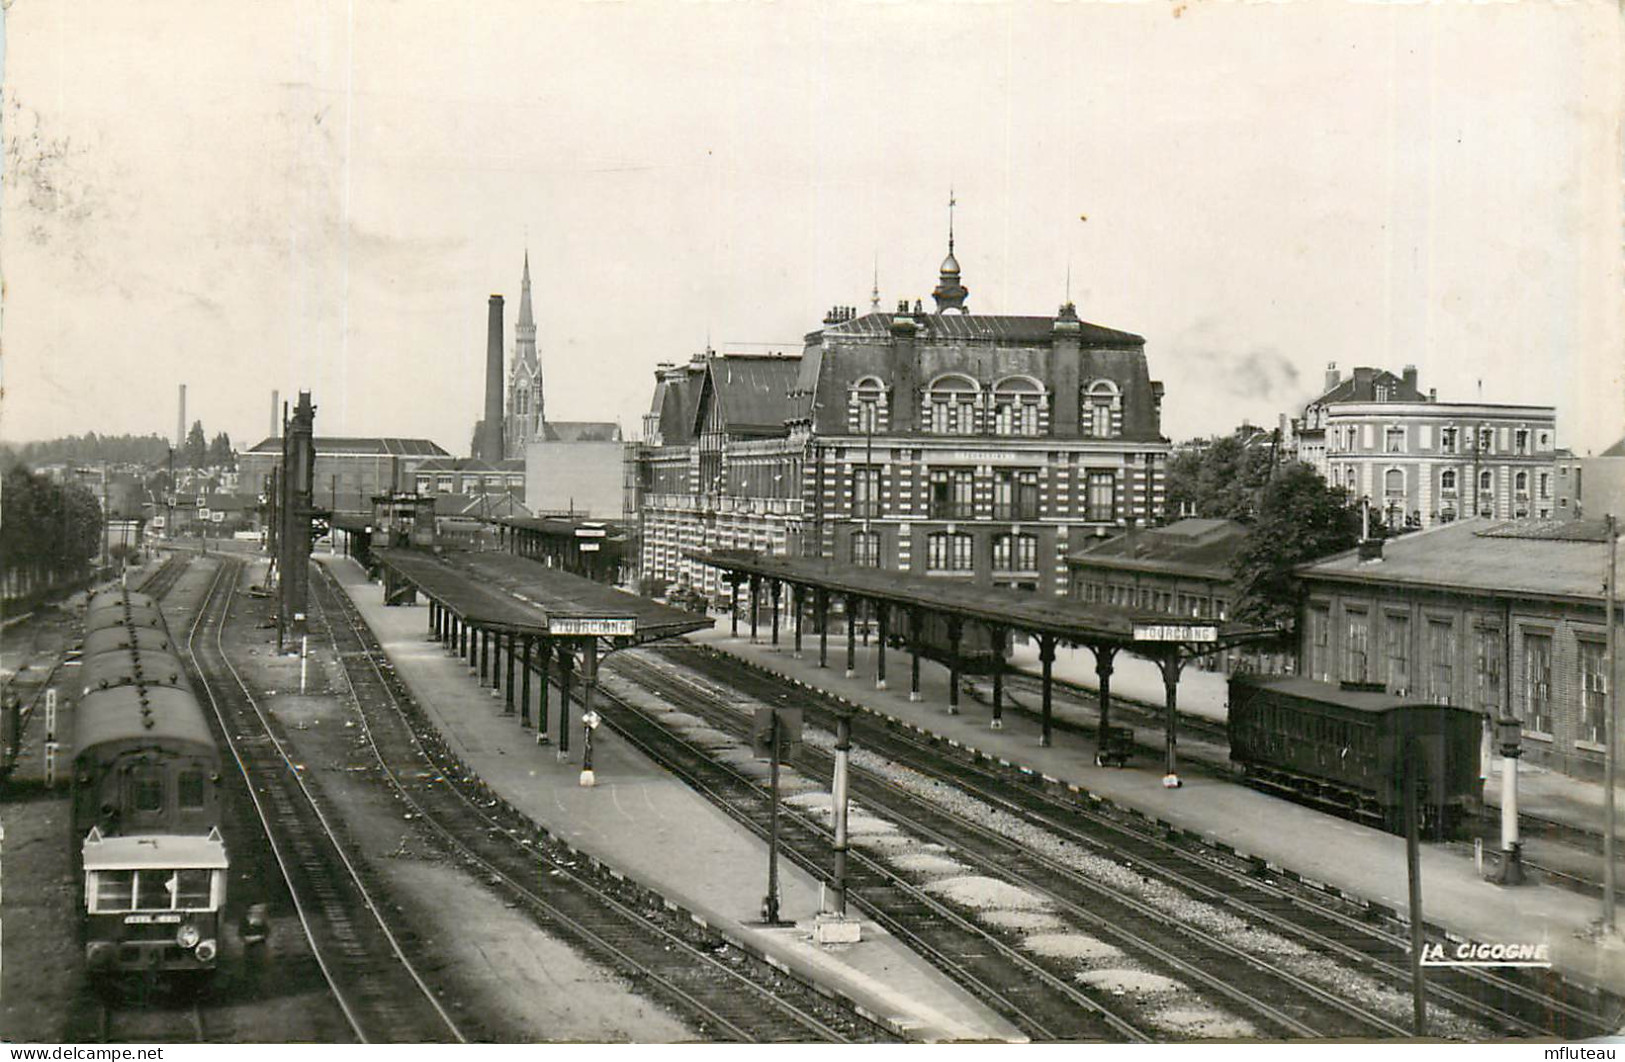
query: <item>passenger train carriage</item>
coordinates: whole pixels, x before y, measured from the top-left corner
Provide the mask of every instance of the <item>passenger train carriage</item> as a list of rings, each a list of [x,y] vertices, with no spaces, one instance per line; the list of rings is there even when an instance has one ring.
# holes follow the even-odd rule
[[[73,836],[80,861],[86,962],[92,973],[208,971],[214,968],[219,954],[228,857],[219,826],[222,820],[221,758],[213,733],[193,692],[155,603],[139,594],[108,592],[91,599],[82,669],[83,692],[76,710],[72,787]]]
[[[1399,833],[1404,833],[1404,758],[1408,747],[1416,758],[1419,813],[1425,837],[1453,837],[1481,807],[1482,785],[1480,762],[1483,715],[1476,710],[1446,705],[1420,704],[1365,685],[1342,686],[1298,677],[1237,675],[1230,680],[1228,722],[1231,759],[1251,783]]]

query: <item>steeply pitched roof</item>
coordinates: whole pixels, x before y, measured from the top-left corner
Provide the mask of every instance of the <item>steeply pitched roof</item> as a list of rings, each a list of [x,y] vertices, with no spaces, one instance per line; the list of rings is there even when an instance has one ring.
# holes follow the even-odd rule
[[[1027,343],[1049,343],[1053,337],[1055,318],[1041,316],[937,314],[928,312],[910,315],[919,327],[918,338],[923,339],[964,339]],[[821,335],[835,337],[883,337],[889,335],[894,314],[875,312],[830,325],[807,336],[810,341]],[[1080,341],[1083,346],[1120,346],[1143,345],[1145,341],[1142,336],[1082,321]]]
[[[1598,457],[1625,457],[1625,438],[1623,438],[1600,453]]]
[[[1601,599],[1607,558],[1607,543],[1599,532],[1601,521],[1523,521],[1501,522],[1472,518],[1384,541],[1382,559],[1362,562],[1354,550],[1296,568],[1304,579],[1329,578],[1345,581],[1461,589],[1513,595]]]
[[[795,385],[800,357],[723,355],[712,359],[709,364],[709,377],[722,407],[724,419],[730,431],[757,429],[781,430],[796,408],[789,394]]]
[[[1387,400],[1397,402],[1424,402],[1429,399],[1419,389],[1406,383],[1404,379],[1386,370],[1368,367],[1355,367],[1348,378],[1340,381],[1337,385],[1312,401],[1310,405],[1351,402],[1377,402],[1377,386],[1387,387]]]

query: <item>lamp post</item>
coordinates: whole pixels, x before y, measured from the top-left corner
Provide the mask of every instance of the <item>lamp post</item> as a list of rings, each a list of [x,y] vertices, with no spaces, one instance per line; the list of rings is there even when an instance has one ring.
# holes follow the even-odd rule
[[[1513,717],[1503,717],[1497,721],[1496,727],[1499,750],[1502,757],[1502,856],[1500,866],[1494,879],[1495,883],[1505,886],[1526,884],[1526,879],[1521,860],[1521,845],[1518,830],[1517,787],[1517,761],[1521,754],[1521,722]]]

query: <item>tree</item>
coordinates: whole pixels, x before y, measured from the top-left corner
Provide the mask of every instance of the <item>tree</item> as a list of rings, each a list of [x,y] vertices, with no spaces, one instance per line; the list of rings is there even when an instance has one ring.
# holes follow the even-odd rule
[[[216,434],[208,449],[207,462],[210,467],[219,468],[229,470],[235,469],[236,465],[235,457],[228,434],[223,432]]]
[[[1166,474],[1167,508],[1170,513],[1252,522],[1260,495],[1270,477],[1274,457],[1270,449],[1246,446],[1234,435],[1215,438],[1206,445],[1184,450],[1170,458]]]
[[[1352,548],[1358,540],[1360,515],[1343,490],[1329,487],[1317,471],[1307,465],[1289,461],[1264,488],[1249,537],[1235,560],[1234,573],[1242,594],[1236,610],[1237,619],[1267,625],[1289,625],[1296,615],[1297,589],[1292,573],[1294,566]]]
[[[206,438],[200,421],[195,421],[188,433],[180,455],[185,465],[194,469],[200,469],[206,466],[208,451]]]
[[[59,485],[33,473],[19,463],[7,469],[0,483],[0,572],[4,577],[8,592],[25,592],[83,574],[87,560],[99,551],[103,524],[100,506],[94,494],[83,487]]]

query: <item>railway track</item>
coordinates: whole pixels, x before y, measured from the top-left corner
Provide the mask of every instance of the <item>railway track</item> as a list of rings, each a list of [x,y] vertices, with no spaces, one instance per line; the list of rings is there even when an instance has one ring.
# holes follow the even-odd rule
[[[661,898],[617,876],[591,872],[578,855],[552,841],[514,809],[473,784],[455,784],[471,775],[440,742],[434,726],[422,717],[350,601],[325,569],[312,583],[316,607],[329,634],[362,717],[366,737],[383,775],[416,816],[438,834],[441,841],[522,905],[541,926],[618,969],[689,1018],[705,1038],[750,1042],[841,1042],[895,1040],[895,1036],[809,986],[726,943],[705,928],[668,910]],[[455,783],[434,785],[436,775]]]
[[[909,837],[952,853],[954,861],[990,879],[1005,882],[1043,900],[1070,932],[1086,934],[1148,965],[1155,974],[1187,987],[1249,1021],[1256,1035],[1273,1038],[1342,1036],[1366,1038],[1404,1035],[1409,1031],[1379,1014],[1352,1004],[1337,993],[1262,959],[1204,927],[1186,927],[1126,889],[1079,873],[1068,864],[1067,857],[1079,858],[1084,850],[1050,854],[1024,837],[1006,836],[971,817],[887,782],[873,773],[853,772],[853,791],[865,809],[904,829]],[[633,657],[617,665],[634,673],[637,682],[728,733],[740,733],[740,716],[716,704],[742,701],[724,690],[695,686],[658,663]],[[821,750],[805,747],[796,762],[816,774],[828,774],[833,759]]]
[[[137,588],[141,592],[160,600],[168,594],[188,568],[193,558],[190,554],[172,552],[164,561],[157,570],[148,575]]]
[[[1108,854],[1140,877],[1176,888],[1209,907],[1233,915],[1320,958],[1329,958],[1378,978],[1391,998],[1408,990],[1408,949],[1403,927],[1373,925],[1368,913],[1283,879],[1259,878],[1262,868],[1219,851],[1172,841],[1150,823],[1114,816],[1033,785],[1033,777],[939,745],[913,733],[872,726],[860,716],[861,747],[952,784],[986,806],[1042,829],[1077,848]],[[1483,1023],[1495,1035],[1596,1036],[1617,1026],[1617,1002],[1599,1001],[1557,978],[1534,971],[1516,971],[1512,977],[1480,971],[1449,971],[1430,974],[1431,1003]],[[800,705],[811,710],[809,721],[833,725],[834,704],[705,650],[662,650],[666,662],[695,669],[702,678],[739,697],[768,703],[792,690]],[[1332,970],[1321,969],[1323,988],[1338,985]]]
[[[211,704],[242,774],[314,956],[351,1031],[359,1042],[466,1042],[465,1035],[402,946],[336,834],[333,825],[225,652],[222,637],[242,568],[240,560],[223,560],[188,636],[188,650],[200,679],[200,693]]]

